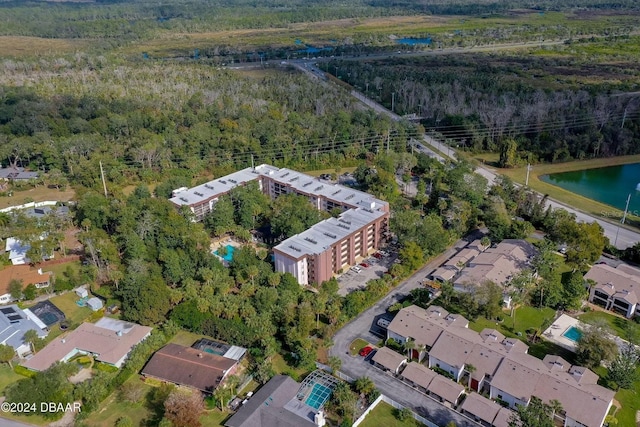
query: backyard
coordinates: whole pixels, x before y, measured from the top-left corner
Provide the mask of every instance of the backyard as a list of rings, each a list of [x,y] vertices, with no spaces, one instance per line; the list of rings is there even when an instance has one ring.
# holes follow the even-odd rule
[[[380,402],[367,416],[360,426],[365,427],[377,427],[381,426],[390,427],[406,427],[423,426],[423,424],[418,422],[412,418],[401,422],[395,415],[396,411],[392,406],[384,402]]]
[[[613,314],[601,311],[591,311],[578,316],[579,320],[585,323],[590,324],[604,323],[610,328],[612,333],[626,340],[627,331],[626,330],[629,320]]]
[[[70,324],[80,324],[92,314],[92,310],[87,307],[80,307],[75,303],[80,299],[76,293],[71,291],[62,295],[51,297],[50,301],[64,313],[67,320]]]

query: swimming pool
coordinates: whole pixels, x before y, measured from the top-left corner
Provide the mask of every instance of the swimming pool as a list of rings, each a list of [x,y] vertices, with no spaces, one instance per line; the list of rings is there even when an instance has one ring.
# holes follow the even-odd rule
[[[315,409],[319,409],[328,399],[331,394],[332,389],[321,384],[316,383],[313,386],[312,390],[307,399],[305,403]]]
[[[566,330],[562,335],[564,337],[574,342],[576,342],[582,337],[582,333],[577,327],[573,326],[572,326]]]
[[[232,261],[235,248],[235,247],[231,245],[227,245],[225,246],[226,250],[226,254],[222,257],[218,252],[218,250],[214,251],[214,253],[224,259],[225,261],[230,262]]]

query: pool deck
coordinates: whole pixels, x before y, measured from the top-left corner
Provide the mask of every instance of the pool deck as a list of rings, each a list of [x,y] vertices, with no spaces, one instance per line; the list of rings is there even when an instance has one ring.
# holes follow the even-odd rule
[[[544,331],[543,336],[546,339],[562,347],[574,352],[576,351],[576,343],[563,335],[566,331],[572,327],[583,328],[583,324],[576,319],[565,314],[560,315],[548,329]]]

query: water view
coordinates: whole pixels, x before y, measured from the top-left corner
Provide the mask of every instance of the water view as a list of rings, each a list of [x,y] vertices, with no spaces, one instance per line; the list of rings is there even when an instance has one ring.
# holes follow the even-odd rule
[[[636,190],[640,182],[640,163],[631,164],[553,174],[541,176],[541,180],[580,195],[614,207],[620,210],[624,210],[628,195],[631,194],[631,199],[629,205],[629,213],[640,214],[640,191]]]

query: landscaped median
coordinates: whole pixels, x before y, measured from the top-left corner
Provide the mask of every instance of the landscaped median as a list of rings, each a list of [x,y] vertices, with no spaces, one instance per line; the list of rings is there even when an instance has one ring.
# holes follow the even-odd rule
[[[362,339],[358,338],[357,338],[350,344],[349,349],[349,354],[352,356],[357,356],[360,351],[361,350],[365,347],[371,344]]]

